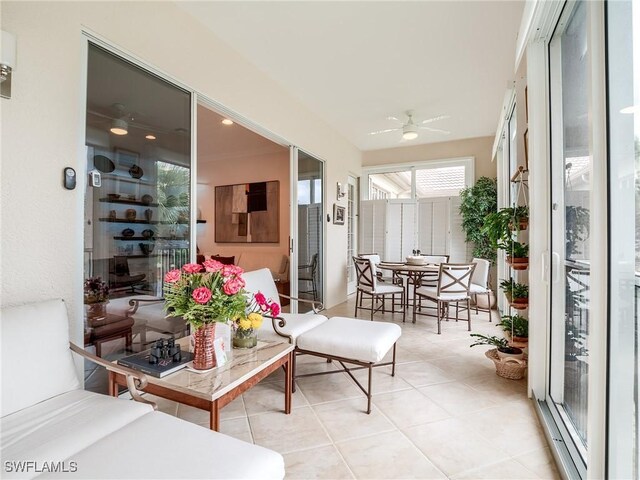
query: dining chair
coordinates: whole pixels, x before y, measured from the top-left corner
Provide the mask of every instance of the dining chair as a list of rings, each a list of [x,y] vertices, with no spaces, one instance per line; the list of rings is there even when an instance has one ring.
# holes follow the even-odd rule
[[[302,265],[298,266],[299,275],[298,276],[298,280],[310,283],[311,287],[311,290],[300,290],[299,293],[309,293],[313,295],[314,302],[317,298],[317,282],[316,278],[318,262],[318,253],[314,253],[310,263],[306,265]]]
[[[376,274],[379,280],[383,282],[392,283],[400,285],[402,284],[402,278],[395,276],[384,276],[383,272],[377,269],[376,270]],[[377,267],[381,262],[381,258],[379,254],[375,253],[368,253],[366,254],[359,254],[358,257],[363,258],[367,258],[372,260]]]
[[[473,258],[472,263],[476,264],[471,280],[470,289],[470,293],[474,298],[476,304],[475,309],[477,314],[479,310],[486,311],[488,312],[490,322],[492,321],[491,314],[491,290],[489,284],[490,263],[488,260],[479,258]],[[477,295],[487,295],[487,302],[488,308],[486,309],[478,307],[477,300]]]
[[[414,298],[413,323],[416,323],[416,315],[420,314],[422,298],[435,302],[437,306],[438,335],[441,333],[441,322],[443,318],[449,319],[448,312],[450,303],[456,303],[456,321],[458,321],[458,304],[461,302],[466,302],[468,330],[471,331],[470,300],[470,285],[472,276],[476,266],[475,264],[456,264],[442,263],[440,265],[438,281],[436,287],[428,286],[420,286],[414,290]]]
[[[357,283],[355,309],[355,315],[356,317],[359,309],[370,310],[370,319],[373,320],[373,314],[378,311],[394,313],[402,313],[403,322],[405,322],[405,288],[399,285],[384,283],[380,282],[377,276],[376,264],[369,258],[353,257],[353,261],[357,274]],[[363,307],[362,303],[364,295],[371,296],[371,308]],[[384,300],[386,296],[391,296],[391,310],[386,310]],[[396,303],[396,295],[400,295],[400,303]],[[379,306],[376,307],[377,300],[382,300]],[[400,306],[401,310],[395,310],[396,305]]]

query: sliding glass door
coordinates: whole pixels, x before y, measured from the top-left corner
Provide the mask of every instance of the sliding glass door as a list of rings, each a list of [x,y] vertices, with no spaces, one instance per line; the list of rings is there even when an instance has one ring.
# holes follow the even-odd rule
[[[297,264],[291,267],[297,271],[297,296],[302,299],[312,300],[322,303],[324,298],[323,278],[324,250],[324,165],[322,161],[296,148],[293,153],[297,155]],[[300,302],[297,306],[299,312],[310,311],[310,304]]]
[[[584,471],[588,444],[587,411],[589,354],[588,343],[590,312],[590,264],[591,254],[589,246],[591,156],[589,146],[589,115],[588,54],[586,2],[567,3],[549,45],[552,140],[551,165],[551,237],[552,269],[550,286],[551,304],[551,334],[549,404],[564,441],[573,455],[578,471]]]

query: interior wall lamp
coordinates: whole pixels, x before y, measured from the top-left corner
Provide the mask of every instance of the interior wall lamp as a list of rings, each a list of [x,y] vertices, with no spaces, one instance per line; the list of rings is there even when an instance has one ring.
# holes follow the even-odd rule
[[[12,73],[16,66],[16,39],[14,35],[3,30],[1,37],[0,75],[0,96],[7,99],[11,98],[11,93]]]

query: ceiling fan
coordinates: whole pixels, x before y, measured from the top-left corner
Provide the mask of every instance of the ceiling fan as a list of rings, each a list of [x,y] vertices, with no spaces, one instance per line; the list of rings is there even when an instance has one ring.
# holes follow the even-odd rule
[[[415,123],[413,119],[414,114],[414,110],[408,110],[404,113],[407,115],[407,120],[404,122],[393,116],[386,117],[387,119],[401,123],[402,126],[394,128],[371,132],[368,135],[375,135],[397,131],[402,131],[402,138],[405,140],[412,140],[418,137],[418,130],[425,130],[446,135],[452,133],[449,131],[426,126],[424,125],[449,118],[451,118],[447,115],[442,115],[423,120]]]
[[[137,113],[128,111],[124,105],[119,103],[115,103],[108,109],[101,109],[104,111],[99,111],[96,109],[88,109],[88,113],[95,116],[103,119],[107,121],[106,127],[115,135],[127,135],[130,126],[151,132],[160,132],[157,127],[142,123],[136,122],[136,118],[141,115]]]

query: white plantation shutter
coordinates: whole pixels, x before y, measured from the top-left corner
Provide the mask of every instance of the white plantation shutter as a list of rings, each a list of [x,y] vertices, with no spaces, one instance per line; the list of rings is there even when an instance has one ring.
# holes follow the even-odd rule
[[[404,261],[407,256],[412,255],[412,251],[416,248],[416,241],[415,237],[416,233],[416,203],[412,201],[403,203],[402,214],[402,251],[399,260]]]
[[[447,252],[450,256],[450,261],[453,263],[464,263],[470,260],[470,253],[468,245],[465,239],[465,235],[462,226],[462,217],[460,213],[460,206],[461,202],[460,197],[450,197],[449,210],[449,247]]]
[[[433,198],[433,220],[431,232],[432,238],[432,250],[430,254],[435,255],[448,254],[449,234],[449,197]]]
[[[385,225],[386,219],[386,200],[367,200],[361,202],[360,211],[360,236],[359,253],[377,253],[384,259],[386,229]]]
[[[384,255],[381,255],[381,259],[385,261],[393,261],[397,262],[402,260],[402,229],[403,225],[402,218],[402,211],[403,207],[402,202],[394,201],[389,201],[386,206],[386,221],[385,225],[386,235],[385,237],[386,241]]]

